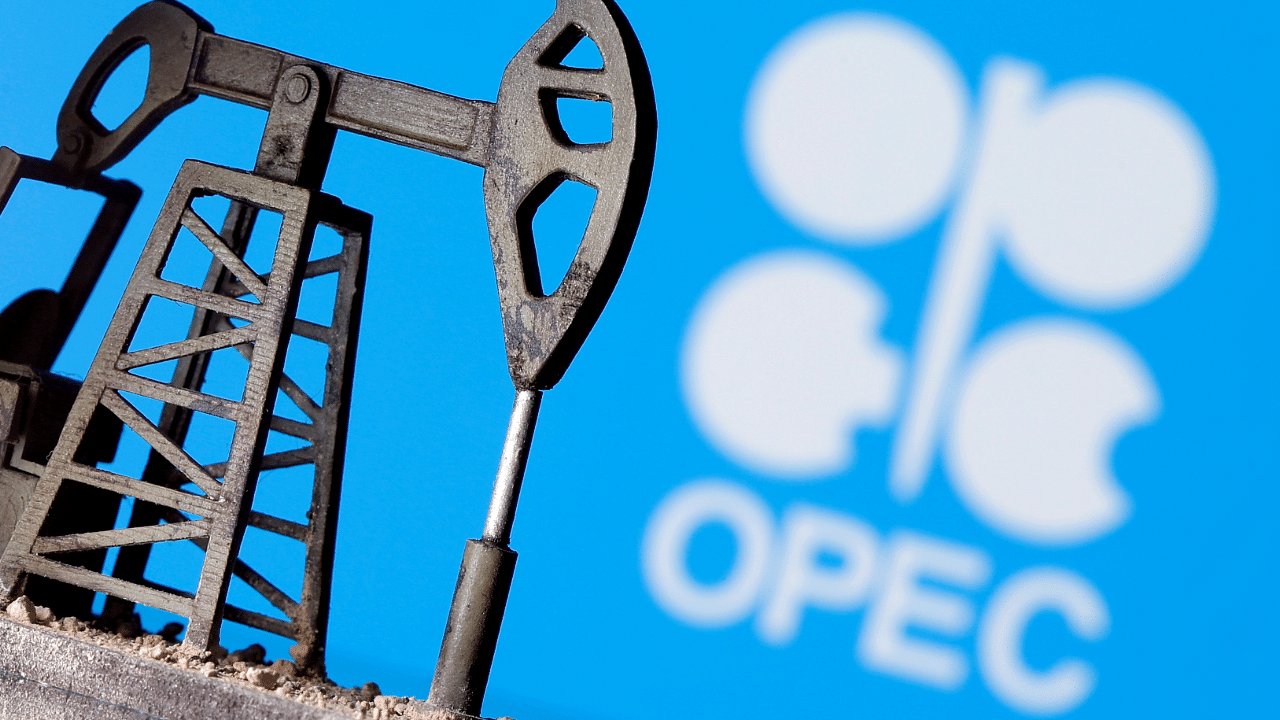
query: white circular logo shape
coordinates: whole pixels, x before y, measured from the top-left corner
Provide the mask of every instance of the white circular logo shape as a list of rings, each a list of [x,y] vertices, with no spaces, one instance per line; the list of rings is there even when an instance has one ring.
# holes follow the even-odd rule
[[[1159,394],[1143,360],[1121,339],[1092,324],[1066,320],[1030,320],[1017,323],[986,339],[975,353],[959,391],[946,448],[951,481],[963,503],[986,524],[1014,538],[1047,546],[1072,545],[1092,540],[1122,525],[1130,515],[1131,501],[1112,473],[1110,458],[1115,441],[1132,427],[1151,421],[1159,411]]]
[[[767,59],[753,85],[746,113],[746,148],[757,181],[775,207],[793,223],[816,235],[853,246],[895,241],[935,215],[951,186],[964,140],[967,109],[967,88],[951,57],[934,40],[915,27],[894,18],[866,13],[830,16],[801,28],[781,43]]]
[[[900,351],[881,340],[878,333],[888,307],[882,291],[855,267],[822,253],[787,251],[759,255],[728,271],[707,291],[688,326],[681,365],[686,404],[703,433],[724,455],[753,470],[782,479],[807,479],[836,474],[852,466],[855,458],[855,432],[865,426],[882,426],[891,421],[904,362]]]
[[[1009,227],[1006,246],[1020,274],[1043,292],[1063,302],[1089,308],[1122,308],[1149,300],[1178,282],[1196,261],[1208,235],[1214,211],[1213,163],[1195,127],[1167,100],[1141,85],[1117,80],[1091,80],[1074,82],[1051,94],[1043,108],[1032,114],[1016,153],[1016,169],[1003,185],[1012,196],[1004,200]]]

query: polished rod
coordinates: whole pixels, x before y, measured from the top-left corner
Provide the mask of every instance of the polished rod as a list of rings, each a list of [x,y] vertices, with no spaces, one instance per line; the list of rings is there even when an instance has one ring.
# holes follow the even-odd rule
[[[542,394],[540,390],[524,389],[517,392],[500,461],[483,535],[483,540],[505,547],[509,544],[511,530],[534,431]]]

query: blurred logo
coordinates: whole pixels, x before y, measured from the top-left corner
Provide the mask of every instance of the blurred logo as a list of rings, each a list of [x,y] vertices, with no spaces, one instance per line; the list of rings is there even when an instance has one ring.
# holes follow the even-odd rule
[[[689,322],[681,362],[686,402],[696,423],[713,447],[745,469],[780,481],[817,481],[845,474],[858,462],[856,438],[862,429],[890,429],[894,435],[886,490],[904,506],[919,498],[937,463],[963,506],[993,531],[1031,546],[1064,547],[1093,542],[1126,523],[1134,505],[1112,468],[1112,447],[1130,429],[1155,421],[1162,407],[1157,381],[1127,340],[1081,315],[1125,310],[1157,298],[1180,281],[1200,256],[1214,215],[1215,189],[1211,158],[1196,128],[1174,104],[1147,87],[1118,78],[1079,79],[1048,88],[1042,69],[1021,59],[995,58],[985,67],[974,106],[956,63],[930,36],[897,18],[851,13],[820,19],[783,40],[758,71],[746,108],[745,146],[757,183],[778,212],[799,229],[838,248],[766,252],[730,268],[708,289]],[[779,524],[757,495],[734,483],[700,480],[677,489],[654,511],[642,550],[646,580],[660,605],[689,624],[716,628],[755,613],[761,640],[783,645],[796,635],[804,606],[849,610],[868,605],[857,654],[866,667],[948,691],[963,685],[969,665],[954,647],[912,638],[908,626],[958,638],[977,625],[976,658],[989,688],[1009,706],[1035,716],[1065,712],[1085,701],[1095,685],[1094,670],[1082,660],[1066,657],[1046,670],[1029,668],[1019,653],[1026,624],[1035,612],[1056,611],[1078,638],[1097,641],[1109,630],[1106,604],[1088,581],[1067,569],[1025,568],[996,587],[979,622],[971,606],[916,581],[923,578],[971,593],[990,582],[991,562],[982,550],[913,531],[879,532],[852,515],[801,504],[786,509]],[[891,301],[874,279],[847,260],[851,251],[900,241],[941,215],[942,234],[913,348],[897,348],[880,334]],[[1027,287],[1075,314],[1026,317],[975,338],[994,267],[1002,258]],[[693,531],[710,521],[728,525],[738,539],[735,566],[720,585],[701,585],[688,576],[685,553]],[[817,562],[822,553],[843,559],[836,569]]]

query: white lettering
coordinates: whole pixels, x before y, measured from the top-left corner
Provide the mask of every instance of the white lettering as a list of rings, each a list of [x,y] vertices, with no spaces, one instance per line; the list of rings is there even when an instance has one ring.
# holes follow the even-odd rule
[[[1097,641],[1109,632],[1110,621],[1108,609],[1099,592],[1087,580],[1067,570],[1050,567],[1038,567],[1024,570],[1007,579],[997,588],[989,602],[978,629],[977,660],[981,674],[994,695],[1013,708],[1027,714],[1045,716],[1064,713],[1078,707],[1092,693],[1097,681],[1095,669],[1080,658],[1061,658],[1043,673],[1027,666],[1021,654],[1027,622],[1039,612],[1052,611],[1061,614],[1073,634],[1086,641]]]
[[[833,610],[852,610],[864,601],[871,587],[875,571],[878,535],[871,526],[848,515],[797,502],[788,509],[782,523],[778,578],[756,621],[756,633],[767,643],[777,646],[789,644],[798,634],[805,606]],[[818,561],[823,553],[838,557],[841,565],[834,567],[823,565]]]
[[[963,648],[950,642],[968,636],[977,615],[970,596],[990,582],[991,560],[981,549],[906,529],[895,529],[882,544],[875,528],[851,514],[798,501],[787,507],[776,533],[773,513],[757,494],[739,484],[718,480],[699,480],[674,490],[657,506],[650,519],[642,543],[642,571],[650,593],[665,612],[689,626],[714,630],[741,622],[759,605],[753,628],[763,643],[785,647],[798,637],[806,608],[848,613],[868,604],[855,650],[859,663],[866,669],[948,692],[958,690],[968,680],[971,659]],[[1031,716],[1050,716],[1073,711],[1088,699],[1097,685],[1097,673],[1090,664],[1076,657],[1062,657],[1045,670],[1029,666],[1022,655],[1028,623],[1041,612],[1060,614],[1072,634],[1084,641],[1098,641],[1110,631],[1110,616],[1105,600],[1089,581],[1064,568],[1032,567],[1009,576],[993,592],[977,626],[975,654],[978,671],[993,695],[1012,709]],[[689,544],[697,530],[710,524],[724,524],[733,535],[737,549],[727,577],[712,583],[700,582],[689,573]]]
[[[920,586],[920,580],[945,583],[964,590],[977,590],[988,581],[991,571],[988,556],[975,548],[909,531],[897,530],[890,536],[886,552],[884,580],[879,595],[868,611],[856,652],[867,668],[947,691],[957,690],[968,677],[968,661],[959,649],[936,642],[907,636],[908,627],[949,637],[961,637],[971,627],[974,617],[973,605],[960,594]]]
[[[651,594],[661,607],[674,617],[696,627],[707,628],[725,627],[743,620],[754,607],[768,569],[773,537],[773,519],[771,511],[755,494],[736,484],[714,480],[704,480],[687,484],[670,493],[658,506],[651,517],[642,542],[642,571]],[[736,537],[736,555],[732,568],[725,579],[714,585],[703,585],[689,575],[687,564],[688,544],[695,531],[702,526],[714,522],[724,523]]]

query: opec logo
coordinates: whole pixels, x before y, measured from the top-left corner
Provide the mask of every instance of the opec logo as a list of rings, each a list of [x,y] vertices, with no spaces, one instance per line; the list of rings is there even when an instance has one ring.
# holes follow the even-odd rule
[[[955,62],[920,29],[888,16],[849,13],[815,21],[780,42],[759,70],[746,107],[744,144],[756,182],[778,213],[817,242],[813,249],[764,252],[731,267],[707,289],[688,323],[680,363],[686,406],[708,443],[744,470],[777,482],[838,481],[858,463],[857,438],[862,429],[888,430],[893,436],[884,491],[906,507],[918,498],[937,464],[963,508],[995,533],[1045,551],[1095,542],[1125,524],[1135,505],[1111,467],[1112,448],[1121,436],[1160,417],[1160,385],[1134,346],[1089,318],[1153,301],[1179,282],[1196,262],[1210,232],[1216,198],[1212,160],[1196,128],[1176,106],[1152,89],[1118,78],[1083,78],[1049,87],[1041,67],[1022,59],[990,59],[973,101]],[[797,637],[805,608],[864,613],[854,655],[866,669],[944,691],[963,687],[974,663],[985,685],[1005,704],[1028,715],[1054,715],[1078,707],[1094,691],[1098,674],[1085,659],[1064,656],[1047,669],[1031,668],[1021,654],[1024,630],[1038,612],[1057,613],[1077,638],[1101,642],[1111,623],[1102,593],[1076,571],[1050,565],[1027,567],[993,583],[993,563],[985,550],[913,529],[879,530],[848,512],[797,503],[776,514],[746,486],[722,480],[697,480],[675,489],[653,510],[642,545],[642,570],[654,600],[673,617],[695,627],[723,628],[752,616],[761,642],[781,647]],[[856,266],[858,250],[900,241],[941,216],[942,233],[913,347],[897,347],[880,335],[891,301],[875,280]],[[1026,317],[975,338],[995,263],[1002,258],[1026,287],[1063,308],[1060,315]],[[691,535],[710,522],[727,526],[736,538],[736,557],[727,578],[709,585],[691,577],[686,556]],[[976,608],[971,595],[989,587],[985,608]],[[956,642],[925,641],[912,628]]]

